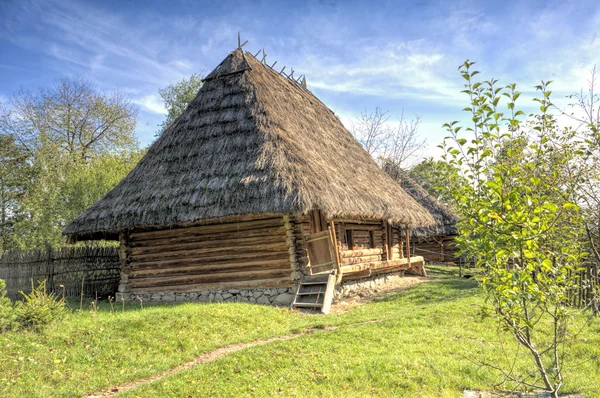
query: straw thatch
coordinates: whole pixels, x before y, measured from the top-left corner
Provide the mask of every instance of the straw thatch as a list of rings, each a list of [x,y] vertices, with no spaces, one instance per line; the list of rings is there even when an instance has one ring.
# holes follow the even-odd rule
[[[207,77],[196,98],[151,147],[133,171],[106,195],[73,221],[63,233],[74,238],[88,238],[133,227],[162,227],[233,216],[272,213],[303,214],[318,207],[329,217],[372,218],[413,225],[429,225],[434,222],[428,212],[403,191],[394,189],[394,182],[381,170],[331,111],[306,89],[264,65],[250,54],[236,49]]]
[[[429,211],[435,220],[435,224],[427,227],[420,227],[411,229],[411,236],[418,238],[445,236],[453,235],[457,234],[456,224],[460,218],[446,206],[440,202],[404,172],[400,170],[401,176],[399,180],[402,188],[405,191],[420,204]]]

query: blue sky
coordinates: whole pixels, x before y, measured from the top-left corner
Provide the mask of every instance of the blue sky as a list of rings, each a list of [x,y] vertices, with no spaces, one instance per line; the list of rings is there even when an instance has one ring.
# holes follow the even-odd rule
[[[518,83],[527,103],[539,79],[552,79],[556,99],[583,88],[592,65],[600,62],[600,7],[596,1],[543,1],[538,2],[496,1],[425,1],[413,2],[391,1],[363,1],[271,2],[254,0],[207,2],[187,0],[162,2],[154,1],[0,0],[0,102],[21,87],[32,90],[51,84],[56,77],[79,74],[94,82],[100,91],[123,90],[141,107],[136,134],[144,145],[151,142],[164,113],[157,90],[198,71],[210,72],[237,44],[237,32],[241,31],[242,39],[249,41],[246,48],[253,53],[264,47],[268,60],[307,76],[308,87],[347,124],[363,110],[379,106],[393,115],[422,116],[420,133],[431,144],[430,154],[445,135],[441,124],[463,117],[460,110],[467,105],[460,93],[462,83],[456,67],[466,59],[475,60],[485,76]]]

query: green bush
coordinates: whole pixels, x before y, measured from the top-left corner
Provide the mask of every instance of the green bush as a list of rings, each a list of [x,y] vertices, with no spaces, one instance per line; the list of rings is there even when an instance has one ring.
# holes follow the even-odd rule
[[[19,292],[24,296],[24,302],[15,308],[16,316],[17,321],[21,327],[27,328],[38,329],[62,317],[66,311],[65,304],[65,300],[54,293],[48,293],[46,287],[46,281],[41,281],[37,287],[33,287],[32,281],[32,293]]]
[[[0,279],[0,333],[17,327],[17,322],[16,317],[15,306],[12,302],[6,295],[6,284],[4,280]]]

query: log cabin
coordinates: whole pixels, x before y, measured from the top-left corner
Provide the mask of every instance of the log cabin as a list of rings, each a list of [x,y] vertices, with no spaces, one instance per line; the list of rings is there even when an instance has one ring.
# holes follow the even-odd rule
[[[122,267],[118,298],[164,301],[184,300],[229,301],[288,304],[294,295],[311,293],[299,293],[302,282],[317,284],[319,274],[338,285],[350,280],[414,269],[422,272],[423,259],[408,254],[406,227],[433,225],[434,220],[426,210],[384,173],[344,126],[335,114],[306,88],[307,83],[278,72],[239,47],[231,53],[208,75],[194,100],[151,146],[135,168],[113,189],[74,220],[64,231],[70,242],[103,239],[119,240]]]
[[[459,220],[459,216],[434,197],[403,170],[396,170],[395,175],[391,175],[400,185],[404,192],[408,193],[411,197],[429,211],[436,223],[426,227],[417,227],[411,228],[410,235],[410,245],[413,255],[422,257],[428,262],[450,264],[454,264],[459,261],[458,251],[455,246],[454,241],[457,234],[456,224]],[[384,167],[389,174],[389,170]]]

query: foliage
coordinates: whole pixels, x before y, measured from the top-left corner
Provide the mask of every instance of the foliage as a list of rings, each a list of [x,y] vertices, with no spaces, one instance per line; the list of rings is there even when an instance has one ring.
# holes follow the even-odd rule
[[[590,73],[587,90],[568,96],[573,102],[570,106],[570,111],[561,110],[562,115],[570,118],[579,134],[585,141],[587,148],[585,161],[580,162],[574,166],[573,174],[578,174],[582,176],[582,188],[578,193],[579,202],[583,204],[586,235],[586,243],[591,258],[600,265],[600,97],[597,92],[598,79],[595,65]],[[592,299],[590,304],[596,315],[600,315],[600,293],[592,283]],[[594,275],[597,279],[599,275]]]
[[[37,96],[25,91],[17,92],[0,109],[0,156],[8,161],[0,165],[0,193],[2,216],[3,250],[15,248],[35,248],[50,244],[56,246],[63,244],[62,231],[70,221],[108,191],[134,167],[141,155],[134,133],[138,109],[120,92],[105,95],[97,92],[92,84],[79,77],[58,80],[52,87],[41,88]]]
[[[177,117],[183,113],[189,103],[194,99],[202,85],[203,73],[195,73],[188,78],[172,84],[159,90],[159,94],[163,101],[167,114],[166,120],[160,125],[160,129],[157,135],[161,134],[174,122]]]
[[[29,154],[16,143],[14,136],[0,135],[0,252],[15,247],[16,243],[15,230],[15,224],[23,218],[21,210],[21,200],[29,185],[32,174],[32,169],[29,163],[30,158]]]
[[[15,309],[15,306],[12,302],[6,295],[6,284],[4,280],[0,279],[0,333],[16,328],[18,324],[17,321],[17,317]]]
[[[60,320],[66,311],[64,298],[60,297],[56,294],[52,292],[48,293],[46,287],[46,280],[39,282],[38,287],[34,287],[32,281],[32,291],[28,293],[21,292],[25,300],[20,305],[16,306],[16,319],[20,327],[24,328],[39,329],[53,322]]]
[[[435,160],[432,158],[428,158],[413,166],[408,172],[410,177],[437,199],[444,204],[454,209],[454,202],[451,194],[448,188],[450,185],[450,176],[454,175],[460,179],[454,182],[454,184],[466,185],[466,180],[458,175],[457,168],[442,160]]]
[[[445,125],[452,137],[441,145],[445,151],[444,160],[457,170],[451,174],[451,193],[462,220],[459,224],[460,234],[456,241],[461,250],[476,258],[477,265],[483,269],[482,284],[487,296],[487,303],[504,329],[510,333],[527,353],[537,374],[516,374],[512,368],[502,368],[493,363],[486,363],[502,372],[507,379],[516,383],[518,387],[543,388],[556,396],[563,383],[564,346],[570,336],[569,320],[574,310],[568,305],[583,252],[579,244],[582,230],[579,208],[575,199],[582,179],[571,174],[569,166],[580,161],[584,152],[572,129],[559,129],[552,114],[549,82],[543,82],[535,88],[542,94],[537,100],[540,111],[523,122],[524,113],[516,108],[516,102],[520,95],[515,84],[500,87],[497,80],[481,81],[474,77],[480,72],[472,70],[472,62],[466,61],[459,69],[465,81],[465,92],[471,100],[466,109],[474,124],[466,129],[467,137],[461,135],[462,126],[456,121]],[[464,178],[469,184],[455,183]],[[503,111],[502,99],[507,100]]]
[[[49,163],[55,165],[53,169],[48,168],[39,172],[36,184],[22,200],[23,207],[29,210],[29,216],[16,223],[17,241],[18,246],[23,249],[41,247],[47,244],[58,246],[63,242],[62,232],[69,222],[80,214],[112,188],[133,169],[143,154],[142,150],[112,154],[106,154],[95,156],[84,162]]]

